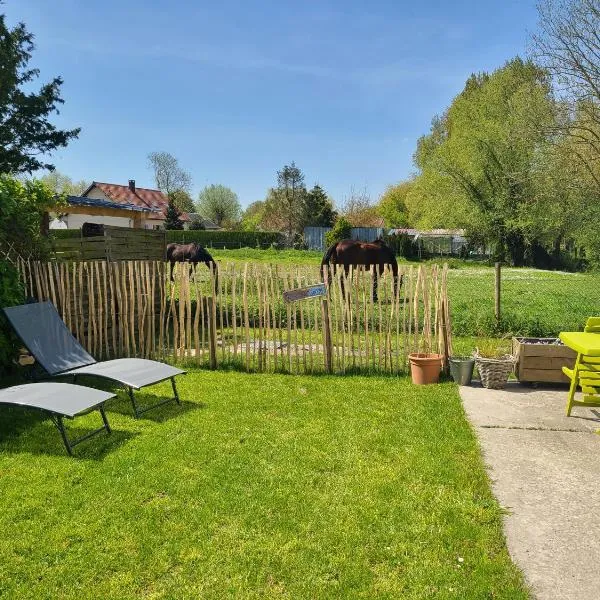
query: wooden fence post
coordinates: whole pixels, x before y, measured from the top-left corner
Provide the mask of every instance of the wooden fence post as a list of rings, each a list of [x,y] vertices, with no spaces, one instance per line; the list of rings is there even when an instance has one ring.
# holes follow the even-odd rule
[[[449,358],[450,354],[448,324],[449,326],[448,312],[448,300],[444,296],[441,303],[441,330],[443,346],[443,369],[444,373],[448,373],[449,367]]]
[[[216,324],[216,318],[214,301],[214,297],[207,297],[208,329],[209,339],[209,350],[210,368],[214,370],[217,368],[217,352],[215,324]]]
[[[325,369],[327,373],[333,373],[333,364],[332,357],[333,351],[329,310],[329,303],[327,298],[322,299],[323,326],[324,330],[324,340],[325,362]]]
[[[496,321],[500,321],[501,311],[500,307],[501,291],[501,266],[500,262],[496,262],[495,265],[495,315]]]
[[[329,287],[330,275],[328,268],[324,270],[324,281],[327,287],[328,294],[322,297],[322,315],[323,319],[324,341],[325,365],[325,369],[327,373],[333,373],[333,359],[332,361],[333,349],[330,318],[329,309]]]

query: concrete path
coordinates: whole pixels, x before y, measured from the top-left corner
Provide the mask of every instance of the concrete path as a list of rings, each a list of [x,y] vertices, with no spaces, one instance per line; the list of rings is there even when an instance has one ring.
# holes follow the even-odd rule
[[[575,407],[570,418],[564,417],[567,389],[535,389],[510,383],[505,390],[488,390],[481,387],[461,387],[460,392],[465,410],[478,435],[495,494],[501,504],[507,511],[505,518],[505,532],[510,555],[523,571],[536,597],[540,600],[598,600],[600,596],[600,434],[600,408]]]

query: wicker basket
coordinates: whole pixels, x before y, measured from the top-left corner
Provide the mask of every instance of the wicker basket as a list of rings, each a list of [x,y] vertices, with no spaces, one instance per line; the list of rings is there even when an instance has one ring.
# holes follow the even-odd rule
[[[475,355],[475,363],[482,383],[485,388],[494,389],[502,389],[506,386],[509,376],[513,370],[515,365],[515,359],[511,354],[497,359],[486,358]]]

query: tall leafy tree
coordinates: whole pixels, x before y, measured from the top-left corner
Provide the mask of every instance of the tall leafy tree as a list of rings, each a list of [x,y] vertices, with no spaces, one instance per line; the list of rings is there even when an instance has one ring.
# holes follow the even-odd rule
[[[384,218],[385,225],[389,227],[406,227],[408,224],[408,217],[406,203],[406,198],[413,184],[413,181],[408,180],[397,184],[388,186],[380,198],[377,207],[377,211],[380,216]]]
[[[177,209],[181,212],[191,213],[195,212],[195,207],[194,202],[191,196],[188,191],[182,189],[178,189],[170,193],[170,195]]]
[[[303,209],[303,226],[312,226],[331,227],[335,221],[337,214],[334,209],[332,201],[318,184],[315,184],[313,188],[306,193]]]
[[[535,174],[541,149],[546,145],[546,132],[556,120],[556,109],[547,72],[531,62],[516,58],[490,75],[482,74],[470,76],[463,91],[454,101],[445,115],[434,121],[431,134],[419,140],[416,156],[416,163],[423,177],[422,183],[438,186],[442,180],[458,201],[471,207],[477,218],[466,224],[474,233],[487,239],[496,247],[498,255],[507,254],[514,265],[524,264],[527,246],[539,236],[539,224],[532,217],[531,205],[536,202]],[[421,192],[435,194],[435,189],[421,185]]]
[[[61,194],[79,196],[89,187],[90,183],[84,180],[74,181],[68,176],[55,170],[40,177],[39,180],[43,183],[56,194]]]
[[[257,206],[260,216],[259,225],[261,229],[275,231],[286,231],[288,227],[288,216],[282,199],[280,190],[276,188],[270,188],[267,193],[266,199]]]
[[[237,223],[241,215],[241,207],[237,195],[229,188],[220,184],[213,184],[204,188],[199,195],[197,205],[197,210],[203,217],[208,218],[220,226]]]
[[[277,172],[277,188],[275,188],[275,195],[278,206],[278,212],[282,218],[285,224],[285,230],[288,236],[289,240],[293,240],[294,235],[300,231],[302,224],[302,218],[304,214],[304,206],[307,192],[304,181],[305,177],[301,170],[296,166],[293,160],[290,165],[285,165],[282,169]]]
[[[265,201],[255,201],[248,206],[241,216],[240,228],[245,231],[257,231],[262,225],[265,212]]]
[[[28,66],[34,49],[33,36],[21,22],[12,29],[7,27],[4,13],[0,17],[0,173],[30,173],[39,169],[54,169],[53,164],[46,162],[48,154],[60,147],[66,147],[70,140],[78,137],[80,129],[64,130],[57,129],[49,120],[51,113],[58,113],[58,106],[64,102],[61,96],[62,77],[57,77],[45,84],[37,91],[32,90],[33,84],[39,75],[39,70]]]
[[[172,155],[166,152],[153,152],[148,155],[148,163],[154,174],[155,182],[158,189],[167,195],[180,191],[189,192],[191,185],[191,175],[180,166],[178,160]]]
[[[177,208],[173,199],[174,198],[169,197],[164,226],[166,230],[182,230],[184,226],[183,222],[180,217],[181,215],[180,211]]]

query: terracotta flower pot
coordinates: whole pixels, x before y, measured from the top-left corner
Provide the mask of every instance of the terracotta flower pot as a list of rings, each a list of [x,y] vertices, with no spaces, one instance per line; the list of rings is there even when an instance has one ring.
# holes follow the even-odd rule
[[[442,355],[434,353],[410,353],[409,358],[411,369],[412,383],[418,385],[438,383],[442,364]]]

